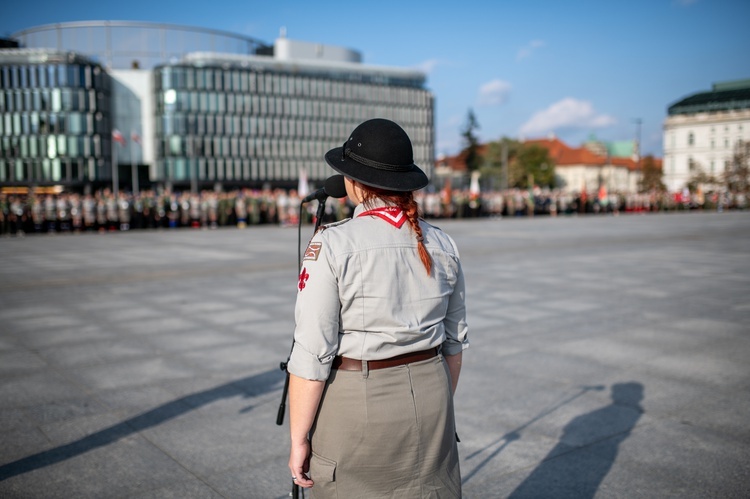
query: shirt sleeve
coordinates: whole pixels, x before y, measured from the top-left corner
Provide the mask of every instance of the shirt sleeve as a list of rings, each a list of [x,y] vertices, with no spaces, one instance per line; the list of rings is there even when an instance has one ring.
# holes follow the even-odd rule
[[[445,355],[455,355],[461,352],[469,346],[468,333],[468,327],[466,319],[465,292],[465,280],[460,262],[457,258],[457,280],[453,292],[450,296],[444,322],[446,338],[442,345],[442,353]]]
[[[288,371],[296,376],[311,380],[326,380],[330,373],[332,361],[338,350],[338,340],[340,325],[340,302],[338,290],[338,281],[334,264],[335,259],[323,231],[312,238],[305,252],[297,286],[298,290],[295,311],[295,326],[294,344],[288,365]]]

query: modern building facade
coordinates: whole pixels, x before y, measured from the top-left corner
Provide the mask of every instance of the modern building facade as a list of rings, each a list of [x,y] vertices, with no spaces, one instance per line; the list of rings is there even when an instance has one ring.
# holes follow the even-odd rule
[[[389,68],[377,68],[349,62],[270,58],[262,56],[233,56],[194,53],[187,56],[184,61],[154,68],[156,154],[155,178],[183,185],[193,179],[202,184],[211,183],[259,185],[265,182],[289,187],[296,186],[299,173],[304,170],[311,179],[322,179],[333,173],[322,159],[328,149],[340,145],[355,126],[372,117],[384,117],[398,122],[412,138],[416,164],[428,166],[433,163],[433,98],[423,87],[424,77],[419,72]]]
[[[0,184],[18,185],[35,184],[75,184],[97,182],[111,178],[109,167],[111,116],[111,79],[99,64],[75,53],[32,49],[0,49]]]
[[[416,70],[362,64],[360,54],[352,49],[290,40],[283,35],[271,45],[240,35],[198,28],[157,24],[103,21],[60,24],[31,28],[12,36],[24,48],[0,50],[0,166],[0,186],[56,185],[73,191],[106,186],[135,190],[147,184],[180,190],[192,189],[271,186],[292,188],[302,172],[315,184],[334,172],[323,161],[325,151],[340,144],[357,124],[375,116],[398,121],[412,138],[416,162],[430,174],[434,163],[434,97],[425,87],[426,75]]]
[[[704,179],[713,178],[719,184],[728,168],[737,147],[750,139],[750,80],[741,80],[714,84],[711,90],[697,93],[684,98],[669,106],[664,126],[664,182],[670,192],[682,191],[693,179],[700,178]]]

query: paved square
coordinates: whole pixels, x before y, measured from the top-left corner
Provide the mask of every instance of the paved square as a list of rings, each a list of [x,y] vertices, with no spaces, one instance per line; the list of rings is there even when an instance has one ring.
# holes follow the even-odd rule
[[[437,221],[458,242],[467,279],[471,348],[467,351],[456,401],[464,491],[466,498],[537,497],[748,497],[750,473],[750,212],[631,216]],[[287,467],[287,428],[275,425],[283,381],[278,363],[286,359],[291,342],[296,285],[297,231],[274,227],[253,227],[246,229],[192,230],[44,236],[0,240],[0,497],[91,498],[114,497],[145,498],[183,497],[287,498],[291,487]]]

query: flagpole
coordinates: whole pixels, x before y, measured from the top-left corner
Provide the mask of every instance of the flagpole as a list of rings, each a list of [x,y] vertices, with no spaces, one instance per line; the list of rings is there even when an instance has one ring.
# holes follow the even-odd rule
[[[133,146],[135,142],[135,134],[131,131],[131,142],[130,146],[131,166],[132,182],[133,186],[132,188],[133,196],[138,196],[139,192],[138,173],[135,160],[135,152]]]
[[[116,200],[118,196],[119,180],[118,176],[117,157],[117,142],[113,140],[112,147],[112,174],[113,194]]]

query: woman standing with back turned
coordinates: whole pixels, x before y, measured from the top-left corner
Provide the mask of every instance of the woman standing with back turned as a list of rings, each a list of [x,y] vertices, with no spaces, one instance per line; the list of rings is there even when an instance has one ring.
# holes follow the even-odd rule
[[[314,498],[460,498],[461,484],[454,420],[453,397],[461,368],[462,350],[468,346],[464,280],[456,245],[448,235],[420,219],[412,192],[426,186],[429,179],[414,162],[410,138],[398,124],[384,119],[373,119],[360,124],[341,148],[334,148],[325,155],[327,163],[344,176],[347,195],[356,207],[352,218],[323,228],[311,240],[304,256],[298,284],[295,342],[288,365],[291,444],[289,465],[294,483],[310,489]]]

